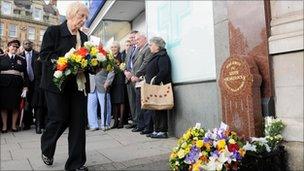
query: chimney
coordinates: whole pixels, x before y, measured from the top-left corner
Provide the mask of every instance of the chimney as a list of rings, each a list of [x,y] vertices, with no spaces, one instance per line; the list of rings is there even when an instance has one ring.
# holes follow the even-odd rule
[[[52,0],[48,1],[51,2],[49,4],[56,6],[57,6],[57,0]]]

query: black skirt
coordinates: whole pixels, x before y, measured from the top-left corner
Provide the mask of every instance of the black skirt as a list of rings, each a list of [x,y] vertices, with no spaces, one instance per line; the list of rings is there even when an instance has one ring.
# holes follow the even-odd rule
[[[127,95],[126,90],[126,85],[124,84],[114,84],[116,85],[112,85],[111,90],[111,103],[114,104],[123,104],[125,103],[126,95]]]
[[[20,105],[21,99],[22,88],[12,87],[1,87],[0,85],[0,108],[3,109],[10,110],[15,109],[19,109]]]

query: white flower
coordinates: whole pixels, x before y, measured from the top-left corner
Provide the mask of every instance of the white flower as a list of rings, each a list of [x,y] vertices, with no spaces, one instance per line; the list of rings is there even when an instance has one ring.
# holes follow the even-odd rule
[[[65,58],[68,58],[76,51],[75,48],[72,48],[69,50],[70,51],[65,54]]]
[[[247,151],[252,151],[256,152],[256,145],[254,145],[250,144],[247,140],[246,145],[243,146],[243,148]]]
[[[257,137],[251,137],[251,141],[253,142],[256,141],[254,142],[259,142],[263,144],[267,144],[268,141],[267,141],[265,137],[255,138]]]
[[[96,58],[97,60],[102,62],[106,60],[106,57],[100,53],[99,52],[96,56]]]
[[[88,49],[89,49],[94,46],[93,42],[88,41],[84,43],[84,47]]]
[[[61,78],[62,76],[62,71],[57,70],[57,71],[54,72],[54,77],[57,78]]]

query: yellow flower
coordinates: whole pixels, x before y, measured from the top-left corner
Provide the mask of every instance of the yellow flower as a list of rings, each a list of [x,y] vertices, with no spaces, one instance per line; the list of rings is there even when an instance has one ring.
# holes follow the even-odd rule
[[[77,63],[81,63],[82,59],[82,56],[80,55],[75,55],[75,60]]]
[[[177,157],[176,153],[174,151],[172,154],[171,152],[170,159],[173,159]]]
[[[81,61],[81,67],[84,68],[86,67],[88,63],[87,64],[87,60],[83,59]]]
[[[188,146],[185,150],[185,154],[188,154],[190,152],[191,146]]]
[[[199,160],[194,164],[193,163],[193,167],[192,170],[195,171],[200,171],[200,167],[202,162],[203,161]]]
[[[57,64],[62,65],[68,64],[67,63],[67,58],[63,57],[59,57],[57,63]]]
[[[180,149],[177,154],[177,155],[181,160],[185,155],[185,151],[182,149]]]
[[[97,58],[96,60],[95,58],[91,60],[91,65],[93,66],[97,66],[98,64]]]
[[[190,138],[191,134],[191,132],[189,131],[187,132],[183,135],[183,137],[186,141],[187,140]]]
[[[220,150],[225,148],[226,144],[225,140],[223,139],[221,140],[219,140],[217,144],[217,149]]]
[[[182,148],[186,148],[187,147],[187,143],[185,141],[181,146]]]
[[[236,143],[234,139],[229,139],[229,143],[231,144],[235,144]]]
[[[114,68],[110,65],[107,65],[106,70],[108,71],[112,71],[113,69]]]
[[[244,157],[246,153],[246,151],[242,148],[241,147],[238,151],[242,157]]]
[[[90,53],[92,56],[96,56],[99,51],[96,47],[92,47]]]
[[[206,149],[206,151],[210,151],[211,147],[212,146],[208,143],[204,143],[204,145]]]
[[[199,148],[201,148],[204,144],[202,140],[198,140],[196,143],[196,146]]]

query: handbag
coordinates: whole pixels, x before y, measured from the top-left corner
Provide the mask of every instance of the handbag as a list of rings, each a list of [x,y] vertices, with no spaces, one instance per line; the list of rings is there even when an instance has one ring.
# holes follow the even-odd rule
[[[152,85],[153,82],[156,77],[153,77],[151,80],[150,84],[146,84],[148,83],[144,82],[141,88],[141,107],[142,109],[155,110],[168,110],[173,108],[174,106],[174,100],[173,95],[172,84],[170,83],[163,85],[163,83],[160,84],[162,85]]]

